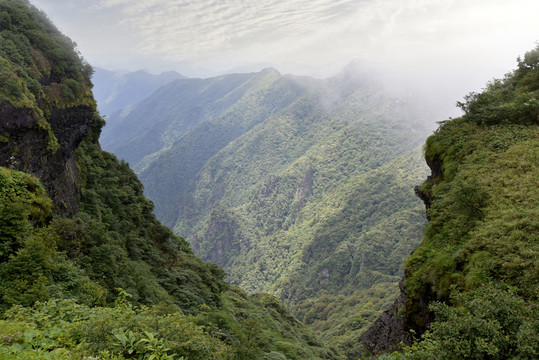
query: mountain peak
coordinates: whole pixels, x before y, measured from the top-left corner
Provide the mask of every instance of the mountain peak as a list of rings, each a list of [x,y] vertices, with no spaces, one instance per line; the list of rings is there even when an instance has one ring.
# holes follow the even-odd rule
[[[282,74],[279,71],[274,68],[270,67],[268,67],[261,70],[261,73],[268,74],[275,74],[280,76]]]

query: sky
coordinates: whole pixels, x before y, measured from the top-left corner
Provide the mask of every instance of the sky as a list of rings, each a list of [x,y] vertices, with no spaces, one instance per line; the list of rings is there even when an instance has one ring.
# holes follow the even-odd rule
[[[408,84],[443,102],[442,107],[452,106],[468,92],[480,90],[489,80],[501,77],[516,66],[516,58],[535,47],[539,38],[539,1],[533,0],[221,0],[29,0],[37,7],[43,10],[62,32],[76,42],[81,53],[92,65],[112,70],[145,70],[156,73],[173,69],[188,77],[208,77],[231,72],[258,71],[266,67],[273,67],[285,74],[309,75],[320,78],[335,74],[350,61],[357,59],[381,69],[393,80]]]

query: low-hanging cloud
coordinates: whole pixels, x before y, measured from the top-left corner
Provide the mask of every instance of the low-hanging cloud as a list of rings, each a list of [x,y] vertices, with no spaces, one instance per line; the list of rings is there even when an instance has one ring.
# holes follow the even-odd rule
[[[451,105],[468,91],[476,90],[488,80],[502,75],[513,67],[515,58],[533,47],[539,33],[539,23],[535,20],[539,10],[539,2],[535,0],[405,0],[103,0],[30,0],[37,6],[45,10],[62,31],[79,43],[81,52],[94,65],[111,68],[162,70],[175,69],[189,76],[206,76],[229,71],[259,70],[263,66],[273,66],[284,72],[325,76],[335,72],[350,60],[361,58],[386,69],[391,76],[418,84],[429,92],[451,97]]]
[[[114,43],[116,51],[140,54],[143,58],[176,62],[194,62],[198,61],[219,63],[223,66],[233,66],[246,62],[291,62],[317,64],[347,61],[358,56],[379,60],[388,56],[407,61],[411,58],[449,51],[465,46],[494,38],[500,35],[516,36],[515,32],[534,28],[539,7],[539,2],[527,0],[503,1],[482,0],[471,2],[467,0],[255,0],[103,0],[97,1],[75,0],[68,3],[70,17],[58,18],[63,27],[78,32],[87,32],[83,45],[91,52],[91,48],[102,42]],[[35,4],[50,11],[53,18],[67,5],[61,0],[33,0]],[[91,41],[92,32],[104,27],[109,31],[108,38],[98,37]],[[83,17],[90,20],[80,22]]]

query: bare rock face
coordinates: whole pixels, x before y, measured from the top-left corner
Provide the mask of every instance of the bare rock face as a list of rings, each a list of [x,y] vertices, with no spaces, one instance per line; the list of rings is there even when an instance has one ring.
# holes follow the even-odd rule
[[[381,315],[377,320],[362,336],[360,341],[370,352],[376,355],[397,350],[404,345],[410,345],[413,339],[409,330],[414,330],[418,335],[425,331],[427,325],[433,320],[428,308],[429,299],[419,299],[417,303],[408,304],[414,309],[410,312],[416,313],[412,316],[407,310],[407,305],[406,290],[403,279],[399,284],[400,290],[400,295],[392,306]],[[426,161],[432,173],[427,178],[421,186],[416,186],[414,190],[416,194],[424,203],[427,210],[431,207],[431,191],[433,186],[435,186],[437,179],[443,178],[442,160],[438,158]]]
[[[306,204],[309,196],[312,195],[314,171],[310,166],[305,174],[302,182],[300,186],[296,189],[295,198],[294,198],[298,203],[296,209],[297,212],[301,211]]]
[[[401,290],[401,294],[390,308],[380,315],[374,324],[362,335],[361,340],[362,344],[373,354],[379,354],[396,350],[405,345],[411,344],[412,338],[406,328],[406,306],[405,308],[406,295],[402,280],[399,285]]]
[[[0,166],[8,167],[34,175],[40,179],[51,197],[58,211],[66,215],[73,215],[77,210],[77,195],[80,176],[75,160],[75,150],[86,135],[89,129],[94,111],[91,107],[83,106],[61,109],[52,109],[49,121],[50,127],[56,138],[58,146],[53,146],[54,140],[51,136],[50,132],[37,117],[36,113],[32,110],[24,108],[16,108],[8,102],[0,103]]]
[[[426,184],[434,184],[436,179],[444,178],[443,177],[442,160],[436,157],[435,159],[431,160],[427,159],[426,162],[431,170],[431,175],[428,176],[424,183],[420,186],[416,186],[414,189],[415,193],[424,203],[427,210],[431,207],[431,196],[430,191],[432,188],[431,186],[428,191],[423,190],[423,186]],[[428,213],[427,216],[428,219]]]

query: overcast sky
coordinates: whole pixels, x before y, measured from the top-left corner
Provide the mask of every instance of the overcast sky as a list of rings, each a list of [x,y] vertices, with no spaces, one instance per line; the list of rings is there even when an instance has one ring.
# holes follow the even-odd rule
[[[187,76],[205,77],[228,72],[256,71],[271,65],[283,73],[303,74],[321,77],[331,75],[353,59],[360,59],[383,67],[393,74],[422,87],[429,93],[438,92],[453,104],[469,91],[478,91],[490,78],[501,77],[515,66],[515,58],[534,48],[539,36],[539,1],[533,0],[194,0],[29,0],[35,5],[46,12],[59,29],[77,43],[82,54],[92,65],[114,70],[132,70],[145,69],[152,72],[175,70]]]

